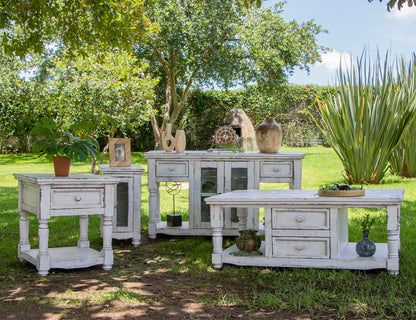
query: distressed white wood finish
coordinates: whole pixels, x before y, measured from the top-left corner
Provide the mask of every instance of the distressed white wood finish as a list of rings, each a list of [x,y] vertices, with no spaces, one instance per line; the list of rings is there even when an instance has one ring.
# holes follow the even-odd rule
[[[18,256],[21,261],[25,260],[35,265],[40,275],[46,276],[51,268],[61,268],[65,269],[89,267],[93,265],[103,264],[103,270],[111,270],[113,262],[112,239],[112,219],[115,208],[115,187],[118,183],[118,179],[107,177],[85,174],[76,174],[65,177],[56,177],[52,174],[14,174],[19,186],[18,205],[20,216],[20,241],[18,247]],[[48,224],[50,217],[58,217],[60,216],[80,216],[80,236],[76,247],[48,248],[49,233]],[[88,233],[88,216],[95,214],[103,216],[103,228],[102,232],[103,244],[101,252],[89,248]],[[31,249],[28,238],[29,232],[29,213],[35,214],[39,222],[38,233],[39,249]]]
[[[158,151],[151,151],[144,154],[148,161],[149,214],[149,226],[148,231],[150,239],[155,239],[158,233],[173,235],[212,235],[211,223],[201,221],[201,168],[217,168],[217,193],[223,193],[231,190],[231,168],[247,168],[249,189],[259,189],[261,182],[278,183],[288,183],[291,189],[301,189],[301,174],[302,160],[305,155],[299,152],[281,152],[274,154],[268,154],[257,152],[251,152],[237,153],[229,151],[187,151],[181,153]],[[189,222],[183,222],[181,227],[168,227],[166,222],[161,222],[160,213],[160,199],[159,186],[161,182],[189,182]],[[255,229],[259,228],[257,209],[252,207],[245,215],[247,210],[241,210],[236,213],[240,218],[240,225],[226,220],[223,231],[224,234],[237,235],[237,229],[241,227],[241,220],[247,219],[246,225]]]
[[[125,215],[125,212],[121,212],[116,208],[115,216],[113,219],[112,238],[116,239],[132,239],[132,244],[136,247],[140,245],[141,238],[140,234],[141,226],[141,177],[145,170],[141,166],[135,165],[128,167],[111,167],[108,165],[99,165],[100,168],[103,175],[118,178],[119,182],[128,184],[128,198],[127,221],[127,225],[123,226],[117,224],[117,219],[118,215]]]
[[[319,197],[316,190],[247,190],[235,191],[214,196],[207,198],[205,202],[211,206],[211,223],[213,235],[213,247],[212,261],[215,268],[221,268],[223,263],[227,263],[244,266],[284,267],[307,267],[368,270],[384,268],[396,276],[399,272],[400,224],[400,207],[403,200],[404,189],[379,189],[377,190],[366,190],[365,196],[355,197]],[[262,245],[261,250],[264,256],[243,257],[230,254],[238,251],[235,245],[223,251],[222,245],[223,209],[230,207],[252,207],[257,208],[264,207],[265,225],[265,240]],[[348,208],[387,208],[387,243],[376,243],[376,255],[367,258],[359,257],[355,250],[355,243],[348,243]]]

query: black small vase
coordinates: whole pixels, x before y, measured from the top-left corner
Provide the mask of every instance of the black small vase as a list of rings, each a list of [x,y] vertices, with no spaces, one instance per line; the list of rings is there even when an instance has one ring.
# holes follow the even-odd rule
[[[357,254],[361,257],[370,257],[374,255],[376,251],[376,246],[374,242],[372,240],[368,239],[368,236],[369,232],[364,232],[363,230],[363,239],[356,243],[356,250]]]

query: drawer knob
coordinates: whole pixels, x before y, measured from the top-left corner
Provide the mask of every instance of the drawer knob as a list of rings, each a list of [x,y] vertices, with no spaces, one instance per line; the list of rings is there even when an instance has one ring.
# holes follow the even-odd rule
[[[74,197],[75,201],[81,201],[81,195],[77,195]]]
[[[304,216],[297,216],[296,221],[300,223],[304,221],[305,220]]]
[[[168,169],[171,173],[172,172],[175,170],[175,167],[173,166],[169,166]]]
[[[299,244],[296,246],[296,250],[300,251],[304,249],[304,246],[301,244]]]
[[[274,168],[274,172],[279,172],[280,171],[279,168]]]

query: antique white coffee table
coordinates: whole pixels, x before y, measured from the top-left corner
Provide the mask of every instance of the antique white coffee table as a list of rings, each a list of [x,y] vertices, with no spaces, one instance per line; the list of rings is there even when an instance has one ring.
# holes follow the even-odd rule
[[[81,268],[102,264],[104,270],[111,270],[113,262],[112,239],[112,219],[115,209],[115,188],[119,179],[87,174],[76,174],[65,177],[56,177],[52,174],[14,174],[19,186],[18,207],[20,215],[20,241],[18,247],[18,256],[21,261],[25,260],[35,265],[40,275],[46,276],[51,268],[60,268],[64,269]],[[80,236],[76,247],[64,247],[48,248],[49,234],[48,223],[50,218],[60,216],[80,216]],[[91,249],[88,240],[88,215],[103,215],[103,226],[102,230],[103,244],[101,252]],[[29,213],[35,214],[39,222],[38,233],[39,249],[31,249],[29,241]]]
[[[213,248],[212,261],[215,268],[221,268],[223,263],[227,263],[244,266],[293,267],[307,267],[363,270],[385,268],[391,273],[397,275],[399,270],[400,226],[400,207],[403,200],[404,189],[378,189],[376,190],[365,190],[365,195],[357,197],[319,197],[316,190],[240,190],[213,196],[204,200],[211,206],[211,222],[213,238]],[[238,250],[235,245],[230,247],[223,251],[223,209],[228,207],[247,207],[264,208],[265,230],[265,240],[262,244],[261,251],[264,255],[258,256],[244,256],[234,255]],[[359,257],[355,251],[355,243],[348,242],[348,208],[386,208],[387,214],[387,243],[377,243],[375,255],[367,258]]]

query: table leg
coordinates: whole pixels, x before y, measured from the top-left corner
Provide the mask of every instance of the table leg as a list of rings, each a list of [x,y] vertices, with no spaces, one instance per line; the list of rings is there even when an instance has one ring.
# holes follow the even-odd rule
[[[133,234],[132,245],[137,248],[140,244],[141,240],[141,177],[139,174],[138,176],[133,178],[133,198],[134,196],[133,205]]]
[[[223,220],[221,212],[221,207],[217,205],[211,205],[210,212],[211,217],[212,237],[213,245],[212,262],[214,267],[218,269],[222,267],[222,252],[223,238],[222,236]]]
[[[80,236],[78,242],[78,247],[81,248],[88,248],[90,247],[90,243],[88,239],[88,229],[89,219],[87,215],[81,215],[79,218],[80,232]]]
[[[40,219],[39,222],[38,232],[39,242],[39,253],[37,259],[37,268],[38,272],[41,276],[45,276],[48,274],[50,267],[50,260],[48,250],[48,242],[49,234],[48,223],[48,219]]]
[[[156,237],[156,227],[158,216],[160,220],[159,208],[160,206],[159,200],[160,198],[159,192],[159,189],[157,187],[155,188],[149,188],[149,217],[148,234],[150,239],[155,239]]]
[[[388,232],[387,241],[388,251],[387,266],[387,270],[393,275],[399,275],[399,260],[400,238],[400,230],[399,226],[400,216],[400,206],[387,206],[387,234]]]
[[[113,262],[112,238],[112,218],[113,217],[104,215],[103,218],[103,247],[101,253],[102,251],[103,257],[103,268],[106,272],[107,271],[111,270]]]
[[[30,250],[30,246],[28,238],[29,236],[29,225],[28,212],[21,210],[20,212],[19,231],[20,235],[20,239],[18,247],[18,256],[19,260],[23,262],[24,260],[21,256],[23,252],[26,252]]]

